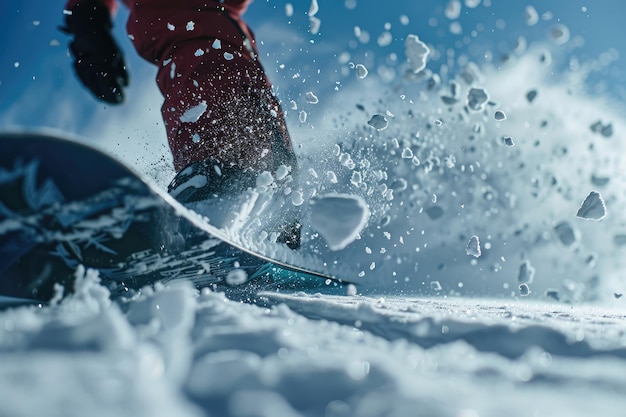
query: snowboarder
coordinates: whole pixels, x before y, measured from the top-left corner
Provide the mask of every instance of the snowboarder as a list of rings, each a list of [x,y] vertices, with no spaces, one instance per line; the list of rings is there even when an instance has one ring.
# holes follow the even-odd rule
[[[257,174],[263,171],[274,172],[281,164],[296,172],[296,160],[280,105],[271,91],[271,85],[259,60],[255,37],[241,17],[252,0],[123,0],[130,12],[126,27],[129,37],[140,56],[158,67],[156,81],[164,99],[162,114],[177,175],[170,185],[170,193],[183,202],[191,202],[226,193],[236,193],[253,184]],[[66,6],[64,31],[72,36],[70,50],[74,59],[74,68],[79,79],[98,99],[115,104],[122,103],[129,79],[121,51],[111,32],[117,5],[116,0],[69,0]],[[203,174],[207,179],[200,187],[198,181],[187,181]],[[295,240],[286,236],[286,242]]]

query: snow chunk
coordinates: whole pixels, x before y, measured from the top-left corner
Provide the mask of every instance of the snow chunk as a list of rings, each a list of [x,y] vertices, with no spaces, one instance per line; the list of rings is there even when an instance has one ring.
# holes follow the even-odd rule
[[[310,91],[305,94],[305,98],[309,104],[317,104],[319,101],[318,97],[312,92]]]
[[[217,49],[221,49],[221,40],[219,39],[215,39],[212,45],[212,48]]]
[[[528,26],[532,26],[538,23],[539,19],[539,17],[538,13],[534,7],[530,5],[527,5],[525,9],[524,15],[524,19],[526,23]]]
[[[570,32],[568,27],[560,23],[553,26],[550,30],[550,35],[552,40],[558,45],[562,45],[568,42],[570,38]]]
[[[387,128],[388,126],[388,121],[383,115],[379,114],[374,114],[367,123],[376,130],[381,131]]]
[[[193,31],[195,28],[195,23],[192,21],[188,21],[186,25],[186,30],[189,31]]]
[[[405,54],[408,61],[411,66],[414,73],[418,73],[422,71],[426,66],[427,59],[430,53],[430,50],[424,42],[420,41],[417,35],[410,35],[406,38],[405,45]]]
[[[556,233],[558,238],[563,245],[567,247],[573,247],[578,241],[578,237],[576,232],[568,222],[564,221],[558,223],[554,226],[554,230]]]
[[[174,31],[175,29],[175,25],[174,25],[170,23],[167,24],[167,29],[171,31]]]
[[[480,241],[478,236],[474,235],[472,236],[471,236],[469,241],[466,247],[466,254],[469,255],[473,256],[476,258],[480,257],[481,255]]]
[[[234,58],[233,54],[232,54],[228,52],[224,52],[224,54],[223,55],[226,60],[232,60]]]
[[[577,213],[577,217],[585,219],[600,220],[604,218],[607,214],[605,202],[599,193],[595,191],[591,191],[586,198],[579,209]]]
[[[535,268],[531,264],[529,260],[525,260],[519,267],[518,278],[518,282],[522,284],[528,283],[532,283],[534,280],[535,272]]]
[[[524,296],[523,297],[530,295],[531,291],[528,285],[526,284],[523,284],[519,285],[519,290],[520,296]]]
[[[197,105],[186,110],[180,117],[180,121],[184,123],[190,123],[197,122],[200,118],[205,112],[208,106],[207,106],[207,102],[203,101]]]
[[[356,66],[357,76],[359,79],[363,79],[367,77],[368,73],[368,71],[366,67],[362,64],[357,64]]]
[[[479,111],[483,110],[484,106],[489,100],[489,95],[485,89],[473,87],[469,89],[467,96],[467,104],[470,109],[475,111]]]
[[[461,4],[460,0],[450,0],[446,6],[444,10],[444,14],[448,19],[453,20],[458,19],[461,13]]]
[[[330,249],[334,251],[343,249],[351,243],[357,238],[369,219],[369,211],[365,202],[361,197],[353,195],[341,194],[328,194],[312,201],[311,217],[312,227],[317,230],[327,243]]]
[[[504,137],[503,140],[504,144],[507,146],[511,147],[515,145],[515,144],[512,138],[510,137]]]

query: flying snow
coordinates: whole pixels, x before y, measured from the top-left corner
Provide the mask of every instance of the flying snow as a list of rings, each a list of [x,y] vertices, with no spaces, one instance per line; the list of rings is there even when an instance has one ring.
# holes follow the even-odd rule
[[[334,251],[343,249],[358,238],[359,234],[368,221],[369,213],[367,206],[364,200],[357,196],[341,194],[332,194],[323,196],[312,201],[311,216],[311,225],[313,229],[318,231],[327,243],[330,249]]]

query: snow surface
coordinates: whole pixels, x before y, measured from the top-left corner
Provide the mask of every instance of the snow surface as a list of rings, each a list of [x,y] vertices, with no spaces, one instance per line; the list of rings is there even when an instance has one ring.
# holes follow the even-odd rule
[[[626,364],[624,312],[608,308],[461,298],[409,298],[331,294],[283,294],[273,291],[257,295],[251,304],[237,301],[237,296],[204,290],[198,292],[185,283],[148,290],[131,301],[121,304],[113,303],[93,272],[80,270],[77,292],[50,306],[14,308],[0,312],[0,415],[7,416],[206,416],[482,416],[623,416]]]
[[[529,5],[519,17],[531,30],[543,30],[548,23],[547,43],[536,43],[504,30],[506,22],[496,21],[500,44],[484,51],[465,16],[487,7],[488,0],[452,0],[433,12],[435,24],[461,36],[457,43],[440,46],[411,26],[415,39],[401,32],[414,17],[402,15],[399,22],[381,24],[379,36],[357,26],[346,50],[320,48],[323,55],[338,57],[334,68],[318,68],[308,62],[289,65],[285,40],[307,38],[297,50],[312,54],[318,44],[312,34],[324,31],[324,3],[288,4],[284,9],[291,20],[305,14],[309,34],[276,31],[282,46],[276,67],[302,88],[295,94],[275,82],[284,105],[302,168],[297,179],[282,170],[274,179],[263,175],[249,202],[237,213],[267,223],[239,221],[231,226],[232,235],[260,250],[273,250],[271,226],[285,214],[309,214],[321,195],[338,194],[366,204],[368,221],[338,233],[315,222],[304,223],[303,238],[312,255],[292,260],[322,263],[357,283],[339,288],[329,281],[297,293],[276,290],[257,294],[244,285],[217,292],[182,283],[147,288],[133,299],[113,302],[93,271],[78,270],[75,294],[64,288],[49,306],[14,307],[0,311],[0,416],[334,416],[622,416],[626,407],[626,324],[623,306],[626,233],[623,157],[624,104],[612,102],[598,90],[588,90],[587,77],[609,74],[617,55],[612,50],[586,63],[575,55],[582,39],[548,13]],[[133,154],[128,160],[163,186],[173,176],[166,156],[152,162]],[[327,211],[357,219],[360,213],[331,206]],[[475,55],[456,52],[466,41],[475,46]],[[248,279],[236,271],[229,279],[234,283]],[[345,1],[346,10],[358,9],[356,0]],[[107,127],[102,134],[114,137],[116,132]],[[203,109],[195,108],[187,116],[196,117]],[[282,196],[277,206],[269,197]]]

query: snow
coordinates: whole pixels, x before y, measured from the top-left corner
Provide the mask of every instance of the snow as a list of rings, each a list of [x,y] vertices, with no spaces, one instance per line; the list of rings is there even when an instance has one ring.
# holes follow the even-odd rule
[[[303,241],[310,257],[286,259],[324,267],[354,283],[339,287],[331,279],[295,293],[273,284],[258,293],[243,270],[232,271],[225,288],[195,288],[184,282],[147,288],[127,300],[111,301],[95,272],[78,269],[76,289],[60,288],[50,305],[6,308],[0,314],[0,415],[265,416],[394,416],[419,415],[476,417],[545,415],[566,416],[622,416],[625,405],[626,342],[623,305],[626,234],[622,136],[625,126],[622,107],[582,88],[587,73],[610,74],[610,54],[588,63],[575,60],[578,35],[528,5],[519,19],[535,30],[548,27],[545,45],[522,38],[502,22],[494,26],[502,39],[494,51],[481,51],[478,61],[455,50],[465,40],[474,41],[473,26],[463,17],[493,2],[452,0],[439,6],[437,25],[462,32],[458,42],[439,49],[433,38],[408,36],[394,25],[380,25],[378,33],[357,26],[347,51],[320,49],[338,59],[337,67],[320,68],[317,74],[333,74],[329,80],[304,75],[313,60],[287,62],[287,47],[281,47],[280,71],[294,71],[275,82],[285,109],[302,167],[298,178],[286,166],[260,176],[247,213],[261,213],[254,224],[241,220],[232,231],[244,242],[270,254],[285,255],[271,246],[273,220],[294,211],[303,214]],[[298,35],[280,40],[308,37],[312,50],[324,39],[312,18],[309,32],[298,22]],[[141,167],[163,184],[170,178],[157,165]],[[191,107],[186,120],[192,122],[207,109]],[[280,84],[291,77],[301,86],[297,93]],[[21,225],[10,221],[0,225],[0,234]],[[291,20],[307,13],[285,6]],[[283,198],[278,206],[267,203],[274,195]],[[400,15],[400,24],[407,27],[410,18]],[[190,179],[192,187],[202,185],[199,177]],[[357,8],[357,1],[347,1],[346,9]],[[510,40],[513,47],[500,59]]]
[[[14,308],[0,312],[0,388],[6,397],[0,404],[0,414],[18,417],[37,415],[60,416],[107,415],[134,416],[353,416],[425,415],[502,416],[552,415],[583,416],[593,415],[620,416],[622,412],[626,353],[620,337],[626,330],[621,312],[607,308],[577,307],[544,303],[530,305],[512,300],[505,302],[480,299],[430,299],[267,292],[258,295],[255,303],[241,303],[209,290],[195,291],[183,284],[152,290],[121,306],[107,301],[106,290],[91,279],[81,296],[69,296],[55,306]]]
[[[369,218],[369,212],[366,204],[364,200],[357,196],[338,194],[329,194],[321,197],[312,201],[311,218],[311,227],[322,235],[331,250],[339,250],[344,248],[354,241],[359,235]]]

